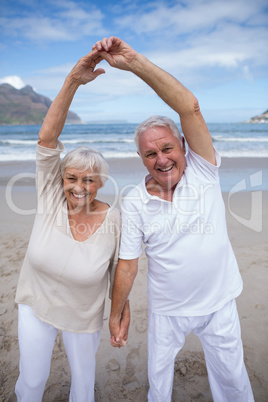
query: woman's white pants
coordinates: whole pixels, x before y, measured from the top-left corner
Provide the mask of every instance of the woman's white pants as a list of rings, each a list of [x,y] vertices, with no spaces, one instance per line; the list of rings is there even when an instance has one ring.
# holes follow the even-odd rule
[[[54,327],[36,318],[31,307],[21,304],[19,307],[18,330],[20,353],[20,374],[15,389],[18,402],[41,402],[45,387],[50,371],[51,358],[55,340],[58,330]],[[71,370],[72,377],[69,401],[74,402],[94,402],[95,364],[95,357],[100,341],[101,329],[97,332],[91,333],[74,333],[62,331],[64,344]]]
[[[236,303],[233,299],[225,305],[222,309],[210,315],[197,317],[181,317],[165,316],[159,315],[149,312],[148,342],[148,372],[150,387],[148,397],[148,401],[159,402],[167,402],[171,401],[174,373],[174,362],[177,354],[184,345],[185,338],[190,332],[194,332],[199,338],[202,344],[205,356],[210,386],[214,402],[252,402],[254,400],[247,372],[244,363],[239,319],[236,307]]]

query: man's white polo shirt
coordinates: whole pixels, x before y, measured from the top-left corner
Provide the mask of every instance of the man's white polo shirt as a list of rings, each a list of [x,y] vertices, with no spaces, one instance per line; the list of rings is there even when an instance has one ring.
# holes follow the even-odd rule
[[[243,286],[237,263],[228,237],[225,216],[225,209],[221,192],[218,174],[218,167],[220,163],[220,157],[215,150],[217,166],[211,164],[190,150],[186,156],[187,165],[183,175],[175,190],[172,203],[148,194],[145,184],[149,179],[147,175],[144,181],[129,192],[124,199],[122,206],[122,231],[120,253],[120,259],[134,259],[140,256],[142,252],[142,241],[146,246],[145,251],[148,258],[148,305],[150,310],[156,314],[178,316],[195,316],[206,315],[218,310],[226,303],[240,294]]]

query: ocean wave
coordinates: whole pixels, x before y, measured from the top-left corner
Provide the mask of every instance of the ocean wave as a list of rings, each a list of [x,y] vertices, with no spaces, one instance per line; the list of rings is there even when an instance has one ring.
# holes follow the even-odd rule
[[[61,139],[64,144],[80,144],[93,143],[98,144],[98,143],[102,144],[117,143],[134,143],[134,140],[130,139],[103,139],[105,140],[97,139],[78,139],[68,140],[61,138],[63,139]]]
[[[122,143],[134,143],[134,140],[130,139],[107,139],[103,140],[97,139],[81,139],[83,138],[77,139],[63,139],[62,137],[61,141],[65,144],[75,144],[73,145],[82,144],[93,144],[91,143],[97,144]],[[7,139],[0,139],[0,144],[7,145],[22,145],[24,146],[35,145],[37,144],[37,140],[33,140],[25,139],[27,140]]]
[[[248,158],[268,158],[268,150],[263,149],[261,150],[255,150],[257,151],[249,150],[224,150],[218,151],[222,157],[235,158],[243,157]],[[0,162],[33,161],[35,160],[35,151],[30,153],[13,153],[0,154]],[[136,158],[140,158],[136,152],[120,152],[104,151],[103,156],[107,159],[119,159]]]
[[[28,140],[30,139],[24,140],[6,139],[0,139],[0,144],[11,145],[35,145],[37,144],[37,140]]]
[[[5,162],[28,161],[33,161],[37,158],[36,157],[35,153],[27,154],[29,153],[22,154],[24,153],[19,153],[21,154],[0,154],[0,162]]]
[[[226,137],[216,136],[218,137],[213,136],[212,138],[214,142],[251,142],[255,143],[264,142],[268,142],[268,137],[229,137],[230,138]]]
[[[108,159],[109,158],[113,159],[116,158],[122,159],[131,158],[139,158],[137,152],[104,152],[106,151],[102,152],[103,156]]]
[[[219,151],[219,153],[222,157],[235,158],[241,158],[239,157],[248,158],[267,158],[268,156],[268,150],[258,150],[254,151],[250,150],[230,150],[226,151]]]

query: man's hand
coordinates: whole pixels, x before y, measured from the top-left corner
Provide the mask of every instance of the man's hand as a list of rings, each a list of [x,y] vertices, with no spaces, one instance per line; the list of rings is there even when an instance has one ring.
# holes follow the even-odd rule
[[[84,85],[93,80],[101,74],[105,73],[105,70],[101,68],[95,69],[96,66],[102,59],[101,55],[99,54],[97,50],[93,50],[86,55],[80,58],[76,65],[72,69],[68,76],[71,80],[77,83],[77,85]]]
[[[128,330],[130,322],[130,312],[129,301],[126,301],[124,308],[121,315],[121,318],[119,319],[111,315],[109,324],[110,328],[111,338],[110,337],[111,344],[112,346],[121,348],[121,347],[126,345],[128,336]]]
[[[131,65],[135,60],[138,53],[122,40],[116,37],[112,36],[108,38],[104,38],[100,41],[96,42],[96,44],[91,48],[98,51],[100,56],[108,62],[111,66],[119,69],[131,71]]]

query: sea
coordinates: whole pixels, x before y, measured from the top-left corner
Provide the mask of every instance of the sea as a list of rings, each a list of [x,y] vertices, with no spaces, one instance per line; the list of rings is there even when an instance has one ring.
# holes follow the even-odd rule
[[[137,125],[125,123],[117,124],[91,124],[65,125],[60,137],[65,146],[65,153],[78,146],[88,146],[101,152],[107,160],[125,158],[138,157],[135,144],[133,138],[135,129]],[[208,125],[213,141],[215,147],[222,157],[227,158],[268,158],[268,124],[264,123],[260,124],[234,123],[210,123]],[[41,126],[35,126],[19,125],[17,126],[0,126],[0,170],[2,163],[11,162],[34,161],[35,157],[35,149],[39,131]],[[223,191],[229,191],[235,180],[239,180],[240,176],[236,178],[233,169],[229,173],[225,172],[225,177],[222,184]],[[268,189],[268,183],[262,182],[262,189]],[[127,180],[127,172],[126,177],[122,179],[122,186]],[[230,175],[232,175],[234,180],[230,181]],[[252,170],[247,174],[254,174]]]

